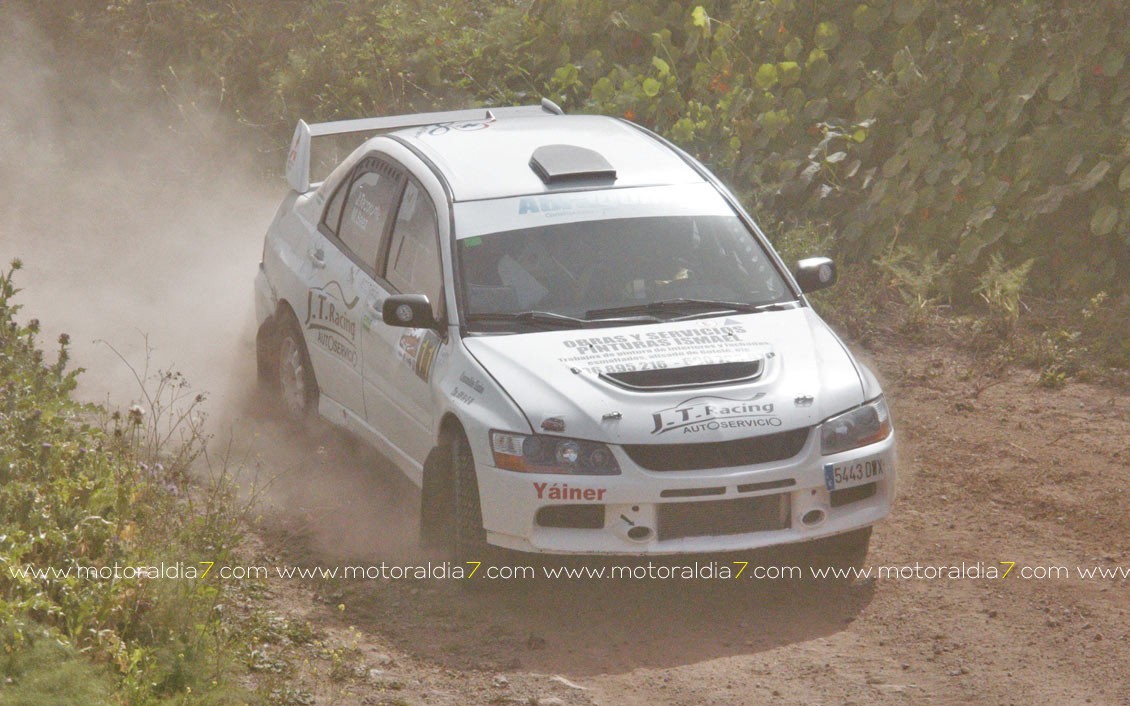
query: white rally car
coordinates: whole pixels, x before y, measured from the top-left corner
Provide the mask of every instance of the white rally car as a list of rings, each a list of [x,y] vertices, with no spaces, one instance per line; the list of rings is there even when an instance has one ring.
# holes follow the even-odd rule
[[[260,377],[277,386],[289,415],[318,414],[371,442],[422,488],[422,533],[471,559],[488,545],[529,552],[645,555],[742,550],[828,538],[865,552],[872,524],[888,513],[896,490],[893,425],[878,383],[810,307],[804,294],[835,282],[835,265],[825,257],[802,260],[791,274],[737,200],[701,164],[663,139],[627,121],[602,116],[564,115],[549,101],[539,106],[458,111],[297,126],[286,169],[291,188],[268,231],[255,287]],[[312,138],[349,133],[373,134],[316,185],[310,176]]]

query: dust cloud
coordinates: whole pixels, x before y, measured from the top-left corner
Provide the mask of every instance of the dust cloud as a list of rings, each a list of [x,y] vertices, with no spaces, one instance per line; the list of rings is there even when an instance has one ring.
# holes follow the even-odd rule
[[[12,37],[0,46],[0,180],[0,257],[22,259],[26,268],[18,276],[25,316],[42,320],[49,349],[60,331],[71,334],[75,362],[91,371],[81,378],[80,396],[121,406],[138,397],[137,382],[112,348],[140,372],[145,367],[148,347],[150,372],[178,369],[196,386],[223,400],[237,393],[254,370],[247,358],[253,320],[251,286],[263,233],[284,188],[280,179],[272,183],[254,172],[249,160],[203,108],[178,106],[170,94],[123,85],[117,77],[84,68],[61,54],[27,21],[17,21],[5,30]]]
[[[220,115],[222,97],[175,85],[158,88],[142,84],[120,71],[101,71],[54,45],[29,18],[0,10],[0,258],[4,271],[16,257],[25,265],[16,277],[21,320],[40,319],[47,360],[53,360],[59,334],[70,334],[72,365],[83,367],[77,397],[119,409],[144,398],[136,376],[151,378],[165,371],[183,373],[191,392],[184,402],[203,392],[211,459],[243,468],[245,477],[270,490],[266,502],[279,508],[289,528],[317,546],[371,557],[378,548],[407,548],[415,528],[413,492],[392,481],[387,462],[323,427],[297,437],[266,410],[255,380],[253,282],[266,229],[287,187],[282,177],[283,153],[262,155],[244,135],[236,136]]]

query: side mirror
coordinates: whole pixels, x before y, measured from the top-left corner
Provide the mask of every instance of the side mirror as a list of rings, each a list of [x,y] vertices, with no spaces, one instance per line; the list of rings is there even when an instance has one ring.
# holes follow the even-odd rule
[[[385,324],[396,327],[415,328],[437,328],[438,325],[433,315],[430,303],[427,296],[422,294],[402,294],[390,296],[384,300],[382,308],[382,319]]]
[[[798,261],[794,272],[794,276],[803,293],[808,293],[831,287],[837,280],[837,270],[833,260],[826,257],[813,257]]]

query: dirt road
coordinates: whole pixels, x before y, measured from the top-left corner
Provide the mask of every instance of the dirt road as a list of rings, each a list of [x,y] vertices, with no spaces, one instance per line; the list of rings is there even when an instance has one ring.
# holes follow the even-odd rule
[[[279,612],[310,621],[351,666],[334,679],[300,669],[290,684],[318,702],[370,704],[557,703],[573,704],[1124,703],[1130,700],[1126,570],[1130,469],[1130,397],[1083,384],[1045,391],[1023,370],[990,381],[975,374],[976,363],[948,350],[902,347],[872,352],[894,406],[900,445],[900,494],[894,514],[876,529],[867,566],[874,574],[849,581],[741,579],[539,580],[496,582],[483,591],[463,592],[450,579],[273,580]],[[416,494],[373,456],[331,432],[321,431],[275,487],[282,512],[266,525],[267,554],[276,565],[314,567],[423,565],[429,558],[414,545]],[[323,649],[275,646],[296,665],[298,655]],[[750,560],[788,565],[788,557],[756,556]],[[274,423],[259,418],[260,435]]]

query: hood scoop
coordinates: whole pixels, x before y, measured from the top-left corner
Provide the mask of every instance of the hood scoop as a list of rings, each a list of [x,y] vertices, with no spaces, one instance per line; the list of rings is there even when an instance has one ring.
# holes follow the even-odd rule
[[[648,392],[687,389],[748,382],[758,379],[764,373],[764,358],[759,360],[698,365],[676,368],[652,369],[599,374],[599,378],[609,383],[628,390]]]

